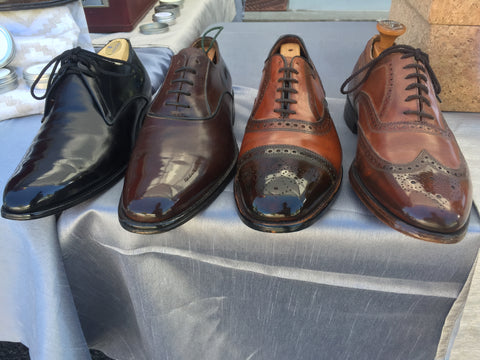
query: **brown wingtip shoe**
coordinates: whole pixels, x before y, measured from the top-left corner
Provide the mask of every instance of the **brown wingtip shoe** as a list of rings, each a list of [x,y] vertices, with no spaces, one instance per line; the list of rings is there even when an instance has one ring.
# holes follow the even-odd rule
[[[406,45],[392,45],[375,56],[375,44],[380,41],[380,36],[375,36],[368,42],[355,67],[353,73],[342,86],[341,92],[348,94],[345,110],[345,120],[352,131],[359,133],[356,155],[349,172],[350,181],[354,190],[365,205],[383,222],[402,233],[424,240],[443,243],[455,243],[463,238],[467,230],[472,201],[472,188],[468,167],[459,147],[439,108],[437,97],[440,92],[440,86],[430,66],[427,54]]]
[[[273,47],[266,61],[258,94],[250,117],[248,121],[241,147],[234,185],[235,198],[241,219],[249,226],[257,230],[268,232],[289,232],[299,230],[310,225],[333,199],[340,186],[342,175],[342,151],[335,127],[329,113],[323,86],[302,40],[294,35],[285,35],[279,39]]]
[[[162,87],[156,96],[145,119],[130,160],[118,211],[121,225],[130,232],[150,234],[163,232],[174,228],[186,222],[210,204],[230,181],[234,171],[238,150],[233,132],[234,106],[232,83],[228,69],[220,54],[218,44],[213,38],[204,36],[174,56]]]

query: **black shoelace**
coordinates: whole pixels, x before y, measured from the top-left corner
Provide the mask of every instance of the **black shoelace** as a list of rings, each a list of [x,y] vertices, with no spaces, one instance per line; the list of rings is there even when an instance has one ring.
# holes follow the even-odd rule
[[[92,65],[97,72],[113,76],[129,76],[131,73],[119,73],[106,70],[97,63],[99,59],[114,64],[124,64],[130,66],[134,66],[131,63],[121,60],[114,59],[102,56],[83,49],[79,47],[66,51],[52,59],[41,71],[33,83],[30,90],[32,97],[38,100],[42,100],[46,98],[49,91],[54,83],[67,74],[84,74],[88,76],[95,76],[94,72],[89,69]],[[46,90],[44,94],[39,96],[35,94],[35,89],[38,83],[47,70],[53,66],[53,68],[49,77]]]
[[[436,96],[439,101],[438,95],[441,91],[440,85],[430,65],[428,55],[420,50],[407,45],[395,45],[386,49],[377,57],[356,71],[349,77],[345,81],[342,85],[340,90],[342,94],[348,94],[358,89],[368,78],[377,63],[387,56],[393,53],[402,53],[402,59],[414,57],[417,62],[405,66],[404,69],[411,69],[415,71],[406,76],[405,79],[414,79],[415,81],[408,85],[405,90],[417,89],[417,94],[408,96],[405,100],[406,102],[414,100],[418,100],[420,105],[418,110],[408,110],[403,113],[406,115],[417,115],[420,119],[424,118],[434,119],[433,116],[423,111],[423,103],[431,107],[430,100],[422,94],[424,93],[428,95],[429,91],[428,87],[423,83],[428,81],[426,74],[427,72],[430,77]],[[355,78],[366,70],[366,72],[362,79],[352,88],[345,90],[346,86]]]
[[[195,75],[197,74],[196,70],[191,67],[185,66],[180,67],[173,72],[176,74],[180,74],[179,76],[171,81],[170,86],[179,83],[180,85],[180,89],[167,90],[167,94],[177,94],[176,102],[170,101],[165,103],[165,105],[168,105],[185,108],[190,108],[190,105],[185,103],[180,102],[181,96],[191,96],[191,92],[183,89],[183,84],[194,86],[194,82],[190,80],[185,78],[185,74],[188,73]],[[201,47],[207,56],[214,45],[216,39],[220,33],[223,29],[222,25],[217,27],[214,27],[208,30],[202,35],[201,42]],[[209,47],[205,49],[205,39],[207,34],[216,30],[218,30],[210,42]]]
[[[292,87],[292,83],[298,83],[298,80],[293,77],[291,73],[298,74],[298,71],[292,67],[286,67],[279,68],[279,73],[284,73],[284,76],[279,78],[278,81],[283,85],[275,90],[280,93],[280,98],[275,99],[275,102],[282,104],[280,108],[275,108],[274,112],[280,113],[283,118],[296,113],[295,111],[290,109],[290,104],[296,104],[297,102],[291,95],[299,92]]]

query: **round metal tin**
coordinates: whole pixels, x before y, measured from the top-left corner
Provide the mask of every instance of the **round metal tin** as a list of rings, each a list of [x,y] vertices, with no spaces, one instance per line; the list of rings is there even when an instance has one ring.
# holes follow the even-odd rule
[[[0,25],[0,68],[7,66],[13,59],[15,55],[15,45],[12,37],[8,30],[4,27]]]
[[[172,4],[180,6],[182,8],[183,8],[184,0],[160,0],[159,3],[161,5],[170,5]]]
[[[0,68],[0,94],[3,93],[16,89],[18,86],[18,79],[15,70],[11,67],[3,67],[5,68]]]
[[[47,64],[45,63],[41,63],[39,64],[35,64],[30,66],[24,70],[23,75],[24,79],[28,86],[32,86],[33,82],[36,80],[40,73]],[[46,89],[50,75],[50,71],[48,70],[47,70],[38,81],[36,85],[37,90],[38,89]]]
[[[398,30],[402,30],[405,29],[405,25],[397,21],[393,20],[381,20],[377,22],[384,27],[394,31]]]
[[[161,23],[165,23],[169,25],[174,25],[176,21],[176,18],[174,13],[170,11],[162,11],[164,12],[160,12],[153,14],[152,19],[155,22]]]
[[[173,12],[176,17],[178,18],[180,15],[180,7],[179,5],[171,4],[166,4],[162,5],[159,5],[154,8],[154,11],[155,13],[162,12],[166,11]]]
[[[168,24],[164,23],[156,22],[152,22],[154,23],[145,24],[140,26],[140,31],[141,33],[146,35],[157,34],[166,32],[170,29],[169,28]]]

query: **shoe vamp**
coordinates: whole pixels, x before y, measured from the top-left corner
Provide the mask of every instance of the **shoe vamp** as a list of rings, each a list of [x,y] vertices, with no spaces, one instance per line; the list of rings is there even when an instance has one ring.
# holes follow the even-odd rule
[[[122,150],[123,146],[130,148],[130,140],[121,147],[122,140],[131,138],[128,131],[117,123],[111,126],[107,125],[86,90],[77,88],[75,92],[68,92],[69,96],[58,96],[50,112],[45,118],[43,124],[24,159],[22,166],[26,181],[32,186],[37,186],[65,184],[86,173],[106,172],[108,168],[118,166],[119,160],[125,157],[128,150]],[[68,86],[65,91],[76,87]]]

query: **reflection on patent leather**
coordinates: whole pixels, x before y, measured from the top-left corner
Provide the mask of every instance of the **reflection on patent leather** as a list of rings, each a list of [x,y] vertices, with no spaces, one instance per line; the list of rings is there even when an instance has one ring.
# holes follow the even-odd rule
[[[45,108],[41,128],[4,190],[2,216],[11,219],[25,220],[56,214],[97,194],[114,184],[124,173],[135,139],[135,135],[151,96],[151,87],[149,77],[127,39],[117,39],[111,41],[97,54],[78,48],[66,51],[51,61],[38,76],[37,81],[49,67],[53,66],[46,93],[42,96],[36,96],[35,91],[36,82],[32,85],[31,94],[38,99],[45,99]]]

